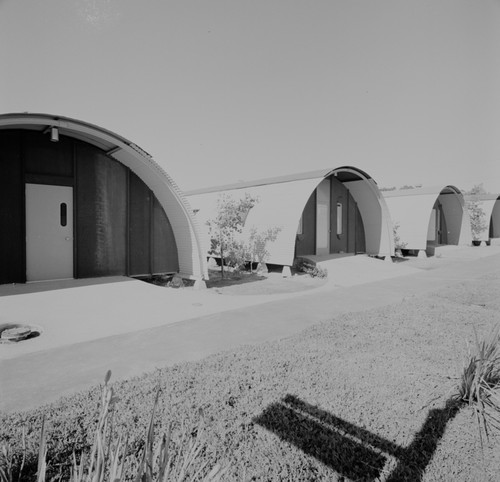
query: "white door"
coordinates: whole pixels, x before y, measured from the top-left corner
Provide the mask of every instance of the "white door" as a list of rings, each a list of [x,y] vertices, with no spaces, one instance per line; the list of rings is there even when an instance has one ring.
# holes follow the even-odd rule
[[[73,187],[33,184],[26,184],[26,271],[27,281],[36,281],[73,278]]]
[[[428,226],[427,241],[435,243],[436,242],[437,226],[437,221],[438,217],[437,215],[437,211],[434,207],[431,212],[431,214]]]
[[[325,179],[318,185],[317,190],[316,222],[316,255],[326,255],[330,253],[330,179]]]

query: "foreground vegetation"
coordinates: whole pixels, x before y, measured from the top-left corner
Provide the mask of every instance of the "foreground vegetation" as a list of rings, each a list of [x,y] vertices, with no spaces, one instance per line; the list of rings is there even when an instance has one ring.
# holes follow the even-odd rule
[[[466,404],[464,379],[481,381],[482,377],[468,367],[482,365],[474,355],[475,335],[481,340],[500,322],[500,277],[491,275],[479,281],[466,282],[425,297],[409,297],[402,303],[376,310],[342,316],[280,341],[242,348],[206,358],[199,362],[182,364],[111,385],[119,399],[114,402],[113,431],[127,438],[127,452],[132,461],[140,461],[148,439],[147,434],[158,386],[160,390],[150,435],[159,441],[169,432],[172,449],[181,451],[185,444],[197,440],[201,408],[204,422],[203,442],[196,459],[197,466],[228,468],[221,480],[289,480],[296,481],[323,480],[496,481],[500,472],[500,439],[493,429],[488,438],[479,437],[477,404],[470,409]],[[34,411],[0,415],[0,441],[10,444],[16,468],[22,464],[23,432],[25,426],[26,455],[23,480],[36,473],[40,432],[44,415],[46,421],[48,474],[69,473],[73,454],[92,447],[99,420],[102,385]],[[482,413],[493,416],[478,420],[495,420],[495,408],[484,404]],[[482,385],[470,383],[469,402]],[[490,352],[491,343],[478,348]]]

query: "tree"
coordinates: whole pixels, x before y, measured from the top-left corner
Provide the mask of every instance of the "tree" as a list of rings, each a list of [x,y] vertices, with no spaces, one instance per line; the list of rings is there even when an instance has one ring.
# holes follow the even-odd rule
[[[252,263],[256,262],[262,266],[267,260],[269,256],[269,252],[267,250],[267,243],[275,241],[282,227],[269,228],[263,231],[258,231],[254,225],[249,232],[249,239],[246,247],[246,251],[249,255],[250,269],[252,272]]]
[[[485,194],[487,194],[485,189],[484,188],[483,183],[479,183],[481,184],[475,185],[468,191],[465,191],[465,194],[473,196],[479,196]]]
[[[255,205],[258,200],[245,192],[245,198],[236,200],[227,194],[222,194],[217,201],[217,213],[215,218],[207,221],[211,244],[209,253],[220,258],[221,264],[221,276],[224,277],[224,264],[228,262],[234,265],[240,263],[243,243],[237,236],[241,233],[247,216],[251,208]]]
[[[486,193],[482,183],[481,184],[473,186],[471,190],[464,193],[467,195],[465,203],[468,210],[471,224],[472,237],[474,241],[479,241],[483,232],[487,230],[488,226],[487,220],[485,219],[486,215],[484,211],[481,207],[480,198],[481,195]]]

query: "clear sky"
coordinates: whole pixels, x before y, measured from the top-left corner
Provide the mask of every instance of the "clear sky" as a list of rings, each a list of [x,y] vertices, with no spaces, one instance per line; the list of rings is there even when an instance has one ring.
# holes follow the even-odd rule
[[[183,190],[342,165],[354,165],[366,171],[382,186],[453,184],[465,190],[481,182],[491,191],[500,192],[500,0],[18,0],[0,0],[0,112],[38,112],[62,115],[93,123],[122,135],[152,154]]]

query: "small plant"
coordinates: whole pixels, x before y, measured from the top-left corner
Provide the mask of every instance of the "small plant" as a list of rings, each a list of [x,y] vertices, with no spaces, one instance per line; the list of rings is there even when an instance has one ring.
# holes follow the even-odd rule
[[[90,454],[82,452],[78,463],[76,453],[73,452],[69,479],[63,479],[61,475],[50,480],[73,482],[119,482],[132,479],[137,482],[176,482],[193,481],[218,482],[227,470],[217,464],[210,469],[207,462],[201,463],[200,456],[205,447],[204,440],[203,414],[200,410],[200,423],[195,430],[184,430],[180,444],[174,444],[171,437],[171,424],[157,444],[154,433],[154,420],[161,390],[157,389],[149,425],[140,455],[131,451],[127,440],[124,441],[123,435],[115,436],[112,425],[114,407],[118,399],[108,384],[111,376],[111,370],[106,373],[101,399],[101,409]],[[9,445],[4,443],[0,451],[0,482],[23,481],[24,453],[20,469],[15,477],[14,456]],[[47,481],[47,442],[45,417],[41,428],[36,482],[43,482]]]
[[[396,250],[401,250],[406,248],[407,244],[407,243],[403,242],[400,237],[399,232],[400,224],[396,220],[393,224],[393,231],[394,245]]]
[[[4,443],[0,449],[0,482],[14,482],[14,465],[13,461],[14,457],[10,446]],[[20,480],[20,477],[17,479]]]
[[[314,278],[318,278],[322,279],[327,277],[328,273],[327,269],[323,268],[320,266],[314,265],[306,261],[299,259],[296,264],[296,268],[297,270],[305,273]]]
[[[14,482],[15,480],[20,481],[22,480],[22,474],[26,460],[26,426],[22,426],[22,441],[23,451],[17,479],[13,476],[16,471],[15,462],[15,456],[11,447],[5,443],[0,447],[0,482]],[[41,438],[38,461],[39,465],[41,463],[42,455],[45,456],[45,446]],[[42,422],[42,434],[44,430],[43,426],[45,422]]]
[[[491,427],[500,431],[500,399],[498,391],[500,387],[500,325],[493,329],[490,335],[484,340],[480,341],[475,331],[475,344],[473,350],[469,349],[469,354],[463,370],[456,400],[467,404],[473,410],[478,426],[482,446],[482,433],[488,438]]]

